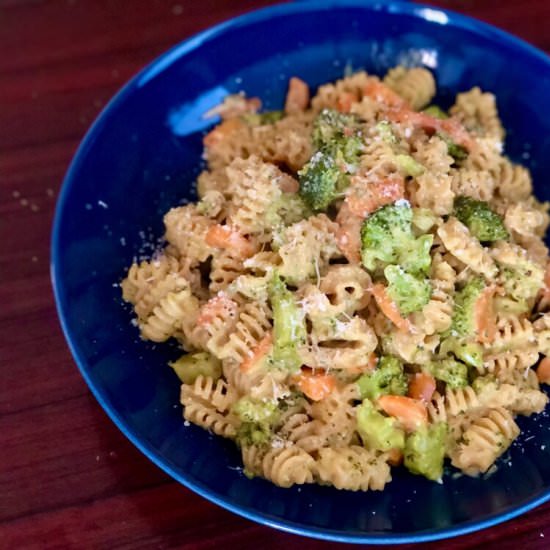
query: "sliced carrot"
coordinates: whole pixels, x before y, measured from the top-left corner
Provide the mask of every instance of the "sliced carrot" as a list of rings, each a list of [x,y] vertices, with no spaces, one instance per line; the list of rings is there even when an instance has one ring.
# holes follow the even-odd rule
[[[214,247],[226,249],[234,249],[242,257],[248,257],[254,254],[255,250],[253,244],[237,231],[229,226],[216,224],[210,227],[207,232],[205,237],[205,241],[207,245]]]
[[[387,294],[385,287],[382,284],[378,283],[371,286],[371,291],[379,308],[386,317],[396,325],[399,330],[406,332],[414,332],[414,328],[410,321],[402,316],[397,305]]]
[[[540,383],[550,384],[550,357],[544,357],[539,364],[536,370],[537,377]]]
[[[364,91],[365,95],[389,107],[396,108],[404,108],[408,106],[406,101],[389,87],[383,83],[378,81],[373,81],[366,85]]]
[[[342,92],[337,100],[336,109],[343,113],[349,113],[351,109],[352,104],[358,100],[357,96],[355,94],[348,92]]]
[[[310,94],[308,85],[302,80],[296,77],[292,77],[289,82],[289,87],[286,98],[284,109],[286,113],[294,113],[306,110],[309,104]]]
[[[384,412],[398,420],[407,431],[412,431],[423,425],[427,424],[428,420],[426,405],[420,401],[409,397],[393,395],[384,395],[378,398],[378,404]]]
[[[197,321],[197,326],[203,326],[211,324],[216,318],[223,317],[235,317],[238,307],[237,303],[230,299],[226,293],[221,292],[210,299],[207,303],[202,306]]]
[[[321,372],[315,372],[311,369],[307,368],[303,368],[300,374],[295,378],[295,382],[299,389],[308,397],[314,401],[319,401],[325,398],[332,393],[336,385],[336,379],[331,375]]]
[[[455,143],[464,147],[470,151],[475,147],[475,142],[468,132],[460,122],[454,118],[444,119],[439,119],[425,113],[417,112],[406,108],[387,112],[388,118],[394,122],[401,123],[408,123],[422,128],[427,131],[434,132],[443,132],[449,135]]]
[[[393,466],[398,466],[402,463],[403,459],[403,453],[401,449],[395,448],[389,450],[387,455],[388,457],[388,463]]]
[[[283,173],[275,179],[276,182],[281,190],[285,193],[297,193],[299,190],[299,182],[294,178],[290,175]]]
[[[426,402],[430,401],[436,389],[436,382],[434,377],[428,373],[421,372],[422,373],[415,373],[409,382],[408,391],[408,397]]]
[[[230,118],[232,119],[225,120],[203,137],[203,145],[208,148],[214,147],[220,143],[235,131],[243,127],[244,123],[238,118]]]
[[[496,335],[496,317],[493,305],[493,299],[496,288],[493,286],[483,290],[476,302],[474,311],[475,317],[475,323],[477,335],[477,340],[481,343],[491,343],[494,339]]]
[[[268,332],[260,341],[256,347],[252,350],[252,354],[249,356],[241,363],[240,368],[241,372],[247,372],[255,365],[264,357],[268,354],[271,348],[273,340],[272,332]]]
[[[393,203],[397,200],[404,198],[405,192],[405,185],[403,177],[399,175],[393,175],[381,180],[373,182],[364,180],[360,175],[353,178],[345,200],[349,207],[350,212],[360,217],[364,218],[382,206]]]

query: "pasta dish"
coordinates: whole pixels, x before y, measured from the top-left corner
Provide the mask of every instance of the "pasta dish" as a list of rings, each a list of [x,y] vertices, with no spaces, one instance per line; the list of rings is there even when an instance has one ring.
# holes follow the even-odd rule
[[[173,208],[164,216],[166,246],[149,260],[132,264],[122,284],[123,298],[133,306],[142,338],[158,343],[175,337],[186,353],[170,364],[181,381],[181,401],[185,419],[220,436],[233,439],[241,450],[245,475],[263,477],[282,487],[313,482],[349,490],[382,490],[391,479],[391,468],[402,465],[413,473],[440,482],[446,464],[470,476],[488,472],[520,433],[515,417],[541,412],[549,400],[538,384],[550,382],[550,296],[548,252],[543,240],[549,221],[548,206],[534,198],[529,170],[503,155],[504,129],[497,113],[495,97],[476,88],[460,93],[447,111],[431,102],[437,92],[434,77],[427,69],[395,67],[382,78],[361,71],[320,87],[313,96],[300,78],[291,78],[283,111],[262,112],[260,99],[232,94],[209,113],[222,119],[204,138],[206,168],[197,179],[198,201]]]

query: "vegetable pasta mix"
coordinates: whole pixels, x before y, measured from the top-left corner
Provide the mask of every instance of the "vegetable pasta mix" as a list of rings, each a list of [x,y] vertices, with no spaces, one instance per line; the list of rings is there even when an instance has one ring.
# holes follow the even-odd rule
[[[383,79],[361,72],[320,87],[312,98],[304,81],[291,78],[284,111],[262,112],[259,99],[231,95],[210,114],[220,115],[223,121],[204,137],[207,168],[198,178],[199,202],[173,208],[164,216],[166,247],[149,261],[133,264],[122,284],[123,298],[133,305],[142,337],[159,343],[175,337],[186,352],[171,365],[182,382],[181,399],[186,420],[238,443],[247,475],[264,477],[283,487],[315,482],[349,490],[381,490],[391,479],[391,467],[403,464],[410,472],[440,481],[446,461],[469,476],[486,472],[520,433],[514,417],[542,412],[548,400],[538,384],[550,382],[550,350],[550,274],[544,236],[549,220],[546,206],[533,197],[530,173],[501,154],[504,134],[493,95],[475,89],[459,94],[448,112],[430,103],[435,93],[435,80],[427,69],[395,67]]]

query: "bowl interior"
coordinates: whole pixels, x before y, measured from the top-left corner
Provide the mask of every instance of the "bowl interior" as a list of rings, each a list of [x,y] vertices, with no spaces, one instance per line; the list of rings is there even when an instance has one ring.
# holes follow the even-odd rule
[[[141,342],[127,307],[123,307],[118,286],[132,260],[150,255],[163,233],[162,216],[169,207],[194,198],[193,181],[201,168],[202,134],[213,122],[201,116],[226,94],[241,91],[261,97],[266,108],[280,108],[289,76],[298,75],[313,87],[342,76],[346,66],[380,74],[399,63],[423,65],[435,71],[441,104],[449,106],[455,93],[477,85],[498,95],[498,106],[507,131],[506,152],[532,169],[538,198],[550,199],[546,178],[550,170],[550,117],[543,117],[550,92],[550,64],[542,55],[493,29],[437,10],[404,4],[372,5],[350,1],[291,4],[257,12],[209,31],[173,49],[142,72],[111,102],[85,139],[68,173],[58,207],[53,243],[53,276],[61,319],[76,360],[100,402],[126,434],[170,474],[212,500],[249,517],[296,532],[340,540],[375,542],[426,540],[470,530],[504,519],[546,498],[550,485],[550,428],[546,415],[520,422],[525,433],[489,480],[447,476],[442,486],[399,471],[384,492],[355,494],[318,486],[280,489],[260,479],[249,480],[242,474],[239,454],[233,445],[181,420],[178,379],[165,364],[179,354],[175,346]]]

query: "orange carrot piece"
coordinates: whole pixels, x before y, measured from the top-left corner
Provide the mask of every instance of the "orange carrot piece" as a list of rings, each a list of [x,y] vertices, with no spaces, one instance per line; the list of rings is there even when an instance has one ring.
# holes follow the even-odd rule
[[[309,103],[310,94],[308,85],[302,80],[296,77],[292,77],[289,81],[289,87],[286,98],[284,109],[286,113],[294,113],[306,110]]]
[[[403,108],[408,107],[407,103],[403,98],[382,82],[373,81],[366,85],[364,91],[365,95],[392,108]]]
[[[477,331],[477,340],[481,343],[491,343],[494,339],[496,335],[496,318],[493,305],[493,299],[495,292],[495,287],[490,287],[483,290],[476,302],[475,307],[475,324]]]
[[[214,247],[226,249],[234,249],[242,257],[248,257],[254,254],[255,250],[253,244],[237,231],[229,226],[216,224],[210,227],[207,232],[205,237],[205,241],[207,245]]]
[[[325,398],[332,393],[336,385],[336,379],[331,375],[321,372],[314,372],[308,368],[303,368],[300,373],[296,378],[296,384],[301,391],[308,397],[314,401],[319,401]]]
[[[423,425],[427,424],[428,420],[426,405],[422,402],[409,397],[393,395],[384,395],[378,398],[378,404],[384,412],[398,420],[407,431],[412,431]]]
[[[208,148],[214,147],[220,143],[232,133],[243,126],[243,122],[238,118],[230,118],[232,119],[225,120],[203,137],[203,145]]]
[[[405,186],[404,179],[398,175],[394,175],[384,179],[374,182],[366,182],[359,176],[352,178],[352,182],[345,200],[349,207],[350,212],[362,218],[364,218],[379,208],[385,205],[394,203],[396,200],[404,198],[405,192]]]
[[[539,365],[536,370],[537,377],[540,383],[550,384],[550,357],[544,357],[541,361]]]
[[[436,389],[436,382],[434,377],[428,373],[421,372],[422,373],[415,373],[409,382],[408,391],[408,397],[426,402],[430,401]]]
[[[249,356],[241,363],[240,368],[241,372],[247,372],[255,365],[264,357],[268,354],[271,348],[273,340],[272,332],[268,332],[260,341],[256,347],[252,350],[252,354]]]
[[[340,112],[345,113],[349,113],[351,109],[352,103],[357,101],[356,95],[349,92],[344,92],[340,94],[337,100],[336,109]]]
[[[235,316],[238,308],[237,303],[230,299],[228,295],[223,292],[221,292],[210,299],[207,303],[202,306],[197,321],[197,326],[203,326],[208,325],[214,321],[217,318],[223,315],[226,316]]]
[[[475,142],[468,132],[460,122],[454,118],[444,119],[439,119],[425,113],[413,111],[405,108],[393,111],[389,111],[387,115],[390,120],[399,123],[408,123],[422,128],[427,131],[434,132],[443,132],[449,135],[455,143],[464,147],[470,151],[475,147]]]
[[[398,466],[402,463],[403,459],[403,454],[402,450],[397,448],[393,448],[388,451],[388,463],[393,466]]]
[[[385,287],[382,284],[378,283],[371,286],[371,291],[380,310],[396,325],[399,330],[406,332],[414,332],[414,327],[407,318],[403,318],[396,303],[392,301],[387,294]]]

